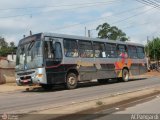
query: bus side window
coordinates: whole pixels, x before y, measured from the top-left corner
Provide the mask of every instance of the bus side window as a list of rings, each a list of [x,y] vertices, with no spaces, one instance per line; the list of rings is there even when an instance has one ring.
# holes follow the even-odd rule
[[[121,45],[119,44],[117,48],[118,50],[118,56],[122,58],[127,58],[128,56],[127,51],[127,47],[125,45]]]
[[[116,44],[110,43],[106,43],[106,54],[107,58],[116,58],[117,56]]]
[[[64,39],[64,53],[66,57],[78,57],[79,56],[78,51],[77,41],[76,40]]]
[[[138,58],[137,51],[136,47],[134,46],[129,45],[128,48],[128,57],[130,58],[137,59]]]
[[[45,41],[44,44],[44,53],[46,58],[50,59],[54,58],[53,51],[52,41]]]
[[[55,45],[55,58],[58,59],[62,59],[62,52],[61,43],[60,42],[56,42]]]
[[[79,44],[79,49],[80,57],[85,58],[93,58],[93,52],[92,43],[89,41],[81,41],[80,39]]]
[[[94,51],[94,56],[97,58],[105,58],[106,56],[105,47],[104,43],[96,42],[93,43]]]
[[[137,47],[138,58],[143,59],[145,57],[144,48],[142,47]]]

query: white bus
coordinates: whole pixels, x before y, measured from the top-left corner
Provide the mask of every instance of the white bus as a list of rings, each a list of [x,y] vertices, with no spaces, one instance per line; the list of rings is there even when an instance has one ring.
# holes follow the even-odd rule
[[[105,39],[92,38],[61,34],[49,33],[39,33],[22,39],[19,43],[17,50],[16,67],[16,81],[18,85],[31,85],[38,84],[42,86],[43,88],[48,89],[52,88],[53,85],[58,84],[64,84],[69,89],[73,89],[77,87],[78,82],[86,81],[94,79],[97,79],[99,83],[104,83],[106,79],[115,78],[122,81],[128,81],[130,76],[135,75],[139,75],[147,72],[147,62],[145,56],[144,50],[144,46],[140,44],[126,42],[116,41]]]

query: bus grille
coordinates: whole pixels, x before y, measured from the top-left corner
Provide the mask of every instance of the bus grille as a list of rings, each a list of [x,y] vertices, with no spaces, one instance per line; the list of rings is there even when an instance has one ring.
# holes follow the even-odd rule
[[[31,79],[31,76],[26,76],[24,77],[20,77],[21,80]]]
[[[20,76],[29,75],[35,73],[35,71],[30,71],[30,72],[18,73],[16,74]]]

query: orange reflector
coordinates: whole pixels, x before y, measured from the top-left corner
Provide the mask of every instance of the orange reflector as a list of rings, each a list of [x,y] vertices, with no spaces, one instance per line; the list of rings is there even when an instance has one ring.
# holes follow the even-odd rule
[[[38,79],[39,78],[42,78],[43,76],[43,74],[37,74]]]

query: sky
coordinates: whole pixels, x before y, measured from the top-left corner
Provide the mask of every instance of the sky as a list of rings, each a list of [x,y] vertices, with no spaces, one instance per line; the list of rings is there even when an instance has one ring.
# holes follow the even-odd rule
[[[14,41],[18,45],[19,40],[23,38],[23,34],[24,35],[28,36],[30,29],[33,34],[43,32],[48,32],[57,33],[68,34],[72,35],[85,36],[85,26],[87,30],[91,30],[91,37],[97,37],[97,31],[95,30],[97,26],[106,22],[112,26],[116,26],[124,32],[125,32],[130,39],[131,42],[146,44],[147,40],[147,35],[151,39],[160,35],[160,30],[159,32],[160,24],[160,9],[154,8],[150,6],[145,5],[135,0],[11,0],[0,0],[0,36],[4,37],[8,42]]]

